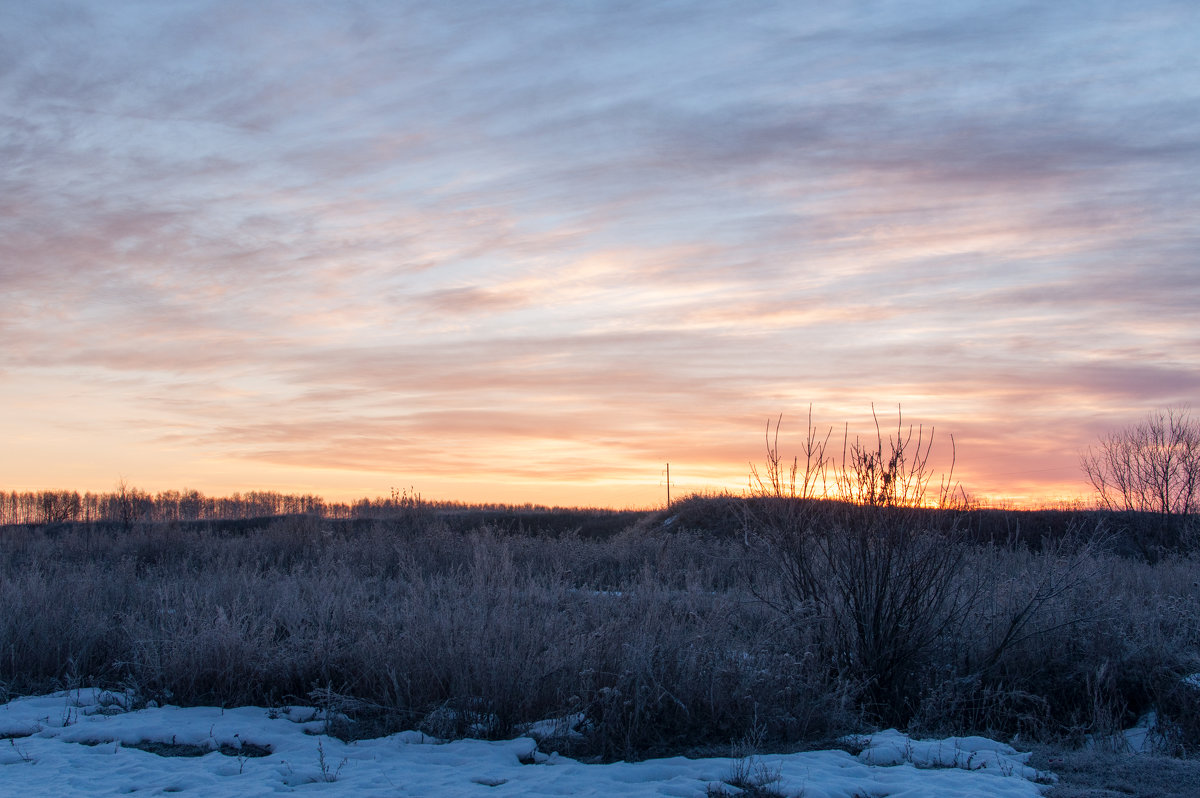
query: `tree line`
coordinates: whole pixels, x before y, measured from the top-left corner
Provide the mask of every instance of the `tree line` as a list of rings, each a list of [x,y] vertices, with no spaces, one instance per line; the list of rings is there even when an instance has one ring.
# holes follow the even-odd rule
[[[352,502],[332,502],[312,494],[288,494],[271,491],[251,491],[224,496],[208,496],[197,490],[169,490],[152,493],[127,485],[122,480],[113,491],[100,493],[57,490],[0,492],[0,525],[65,523],[69,522],[121,524],[128,527],[134,523],[161,522],[236,520],[283,515],[316,515],[332,518],[376,517],[410,510],[422,503],[418,495],[394,491],[388,498],[362,499]]]

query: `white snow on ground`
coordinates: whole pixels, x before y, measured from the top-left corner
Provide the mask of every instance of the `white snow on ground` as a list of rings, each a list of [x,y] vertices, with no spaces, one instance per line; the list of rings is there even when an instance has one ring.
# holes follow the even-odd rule
[[[920,742],[893,730],[856,739],[864,748],[857,757],[840,750],[755,757],[751,760],[671,758],[594,766],[540,751],[532,737],[496,742],[465,740],[443,743],[415,731],[347,744],[322,734],[323,724],[311,709],[153,707],[128,712],[126,697],[90,688],[37,697],[17,698],[0,707],[0,739],[0,766],[0,796],[89,796],[181,793],[216,798],[293,792],[337,798],[344,796],[662,796],[703,798],[710,786],[719,787],[739,766],[773,780],[770,786],[783,795],[811,798],[911,798],[928,797],[991,798],[1038,796],[1041,791],[1033,779],[1052,779],[1025,766],[1025,757],[1008,746],[979,736]],[[211,751],[201,757],[163,756],[130,746],[149,742],[202,747]],[[271,754],[253,757],[237,751],[261,753],[265,745]]]
[[[944,740],[914,740],[893,729],[862,738],[865,748],[859,755],[859,760],[867,764],[888,766],[908,763],[920,768],[957,768],[965,770],[987,770],[1031,780],[1041,780],[1044,775],[1025,764],[1031,754],[1018,752],[1010,746],[979,736],[949,738]]]

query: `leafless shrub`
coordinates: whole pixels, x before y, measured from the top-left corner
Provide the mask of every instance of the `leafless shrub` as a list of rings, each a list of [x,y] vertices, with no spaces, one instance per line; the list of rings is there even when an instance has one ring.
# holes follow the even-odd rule
[[[937,509],[924,507],[936,471],[930,466],[933,434],[898,423],[895,436],[883,437],[877,418],[874,443],[846,439],[842,459],[835,471],[839,501],[817,501],[792,491],[776,443],[768,438],[765,478],[751,479],[759,490],[746,501],[744,539],[780,578],[779,597],[759,596],[794,624],[820,628],[819,655],[844,682],[860,684],[862,704],[891,723],[936,715],[933,704],[983,720],[1015,702],[1028,705],[1033,716],[1041,711],[1021,688],[1001,688],[993,680],[999,663],[1010,648],[1078,622],[1082,616],[1062,618],[1047,626],[1047,609],[1084,580],[1099,544],[1070,535],[1043,555],[1039,569],[999,584],[1000,569],[979,566],[982,560],[998,556],[996,547],[979,546],[965,535],[958,512],[967,508],[951,472],[938,479]],[[826,456],[810,420],[806,441],[820,459]],[[937,683],[933,689],[918,687],[932,678]],[[970,702],[983,702],[985,709],[969,709]],[[957,680],[957,686],[945,687],[945,680]]]
[[[897,408],[896,434],[884,436],[873,404],[872,415],[875,427],[875,441],[865,440],[858,436],[850,443],[847,425],[844,435],[842,459],[835,473],[839,497],[854,504],[891,507],[924,507],[935,470],[930,464],[935,432],[934,427],[926,434],[923,425],[917,426],[915,442],[912,424],[905,430],[901,408]],[[939,477],[936,506],[945,507],[959,500],[961,488],[953,479],[955,452],[953,436],[950,436],[952,456],[949,472]]]
[[[337,765],[334,765],[331,760],[327,758],[322,741],[318,739],[317,747],[318,749],[318,767],[320,776],[319,781],[325,783],[333,783],[337,781],[343,768],[349,761],[348,757],[343,758]]]
[[[818,623],[824,631],[819,655],[831,664],[841,679],[859,683],[870,708],[894,722],[908,701],[913,675],[925,664],[938,641],[950,630],[961,626],[979,594],[979,588],[959,578],[969,552],[952,521],[941,529],[924,526],[916,516],[897,510],[862,511],[854,506],[836,505],[811,509],[803,527],[790,536],[776,536],[766,554],[780,567],[788,602],[783,608],[794,624]],[[791,522],[798,514],[789,512]]]
[[[907,687],[934,644],[969,612],[980,589],[959,579],[969,551],[952,515],[922,515],[905,508],[923,505],[934,471],[929,465],[933,435],[904,429],[899,418],[896,436],[885,439],[876,420],[876,440],[872,446],[845,437],[842,460],[834,472],[839,501],[817,501],[810,491],[810,476],[827,474],[826,434],[823,438],[811,424],[811,409],[804,448],[807,464],[799,492],[795,487],[798,457],[787,470],[775,439],[768,438],[765,478],[752,468],[751,485],[756,491],[746,503],[745,541],[756,545],[781,576],[784,600],[773,605],[797,624],[818,623],[825,631],[820,652],[840,677],[862,683],[865,699],[876,710],[893,716],[908,700]],[[950,477],[941,478],[941,500],[950,495]]]
[[[828,448],[833,426],[822,432],[813,422],[810,404],[805,435],[799,448],[805,463],[801,472],[799,454],[789,463],[778,447],[782,413],[773,424],[768,420],[765,433],[766,453],[762,469],[751,461],[749,483],[751,497],[781,499],[801,499],[834,498],[860,505],[894,507],[921,507],[931,503],[936,507],[962,509],[966,503],[965,492],[953,477],[956,458],[954,439],[950,435],[951,457],[948,472],[939,475],[931,463],[935,431],[932,427],[926,432],[923,425],[904,427],[902,410],[898,407],[895,434],[884,435],[873,404],[871,409],[876,433],[873,441],[857,435],[851,442],[848,423],[844,430],[841,460]],[[938,476],[935,498],[929,495],[934,476]]]
[[[783,794],[777,786],[781,779],[781,772],[778,764],[771,766],[759,757],[766,739],[766,726],[756,723],[741,738],[731,744],[730,756],[731,762],[730,772],[724,779],[722,785],[710,785],[706,792],[707,798],[721,798],[735,794],[728,789],[726,785],[736,788],[736,794],[750,798],[782,798]]]
[[[1180,533],[1179,519],[1195,520],[1192,516],[1200,511],[1200,422],[1192,418],[1186,409],[1169,408],[1151,413],[1139,424],[1103,436],[1095,447],[1089,447],[1081,456],[1081,466],[1095,490],[1102,506],[1112,511],[1156,514],[1171,532]]]
[[[832,427],[827,430],[823,438],[812,422],[812,408],[810,404],[808,411],[807,433],[800,450],[805,456],[804,471],[799,473],[799,456],[794,457],[789,467],[779,450],[778,438],[782,420],[782,413],[776,421],[773,433],[768,419],[765,436],[767,453],[764,468],[761,474],[756,464],[750,462],[750,489],[753,496],[793,499],[811,499],[828,496],[830,458],[826,454]],[[797,485],[798,472],[801,481]]]

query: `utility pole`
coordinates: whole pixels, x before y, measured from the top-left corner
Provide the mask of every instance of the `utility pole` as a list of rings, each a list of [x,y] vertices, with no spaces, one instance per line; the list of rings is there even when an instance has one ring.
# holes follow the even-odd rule
[[[667,494],[667,509],[669,509],[671,504],[670,491],[670,478],[669,461],[666,465],[666,472]]]

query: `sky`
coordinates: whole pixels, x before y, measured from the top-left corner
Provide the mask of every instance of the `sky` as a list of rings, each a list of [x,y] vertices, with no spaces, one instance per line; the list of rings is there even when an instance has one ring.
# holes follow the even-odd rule
[[[765,421],[783,414],[780,451],[796,453],[808,415],[836,435],[872,434],[871,413],[935,430],[934,463],[948,469],[953,435],[956,479],[980,500],[1034,504],[1089,496],[1078,455],[1102,433],[1134,423],[1151,409],[1193,403],[1200,394],[1200,4],[1185,2],[566,2],[44,2],[0,1],[0,488],[110,490],[120,478],[148,490],[316,492],[333,499],[387,494],[394,486],[443,500],[642,507],[663,503],[669,461],[672,493],[745,489],[749,462],[762,462]]]

